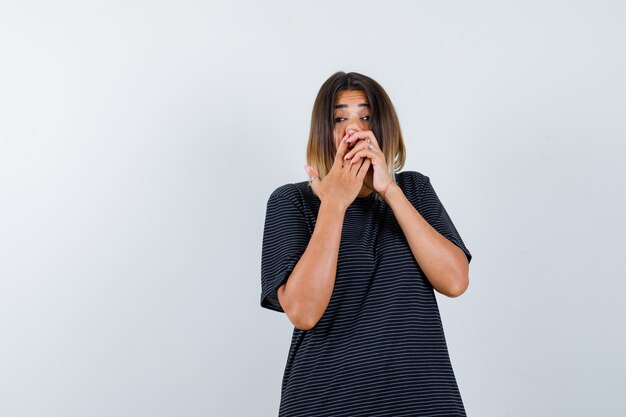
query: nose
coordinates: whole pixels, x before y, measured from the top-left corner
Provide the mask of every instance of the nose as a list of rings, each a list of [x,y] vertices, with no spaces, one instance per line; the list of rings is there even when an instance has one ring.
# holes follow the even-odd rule
[[[346,129],[346,134],[350,134],[357,131],[361,131],[366,130],[365,122],[363,120],[359,119],[353,119],[347,124]]]

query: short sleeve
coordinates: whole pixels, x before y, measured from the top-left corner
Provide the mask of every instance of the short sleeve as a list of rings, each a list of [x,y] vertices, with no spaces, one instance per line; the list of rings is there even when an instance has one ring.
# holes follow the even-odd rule
[[[310,234],[303,211],[288,194],[284,186],[275,191],[269,198],[267,205],[262,247],[261,274],[261,306],[279,312],[284,312],[278,300],[277,289],[289,276],[305,250],[310,238]]]
[[[463,250],[469,263],[472,259],[472,255],[465,245],[451,219],[432,186],[428,177],[426,177],[419,200],[418,210],[427,222],[437,231],[447,239]]]
[[[417,202],[414,204],[424,219],[438,232],[463,250],[469,262],[471,261],[472,255],[465,245],[460,235],[444,207],[433,188],[430,180],[427,176],[423,176],[423,181],[419,192]]]

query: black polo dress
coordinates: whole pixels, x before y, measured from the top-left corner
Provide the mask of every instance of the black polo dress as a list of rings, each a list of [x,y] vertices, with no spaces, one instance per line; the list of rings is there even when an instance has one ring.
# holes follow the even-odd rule
[[[347,210],[342,231],[335,285],[328,307],[317,324],[307,331],[294,328],[282,383],[279,416],[465,416],[464,407],[450,361],[434,290],[417,263],[390,207],[373,193],[367,197],[356,199]],[[263,240],[261,282],[261,306],[283,313],[275,291],[288,277],[304,251],[313,232],[320,203],[307,182],[283,185],[271,194],[267,206]],[[396,174],[396,181],[414,207],[438,232],[463,250],[469,262],[472,257],[426,176],[417,172],[406,171]]]

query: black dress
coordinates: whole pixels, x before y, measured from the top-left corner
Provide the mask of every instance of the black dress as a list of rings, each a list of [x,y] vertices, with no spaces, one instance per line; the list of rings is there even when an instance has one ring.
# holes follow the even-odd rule
[[[307,331],[294,329],[282,384],[279,416],[464,416],[465,412],[449,357],[439,312],[433,288],[421,270],[390,207],[373,193],[367,197],[356,199],[346,211],[343,227],[334,289],[327,309],[315,327]],[[262,248],[262,283],[261,306],[283,313],[275,291],[288,277],[304,251],[314,229],[320,202],[306,182],[281,186],[273,192],[268,201]],[[440,233],[463,250],[469,261],[472,257],[432,187],[429,178],[417,172],[396,173],[396,182],[419,213]]]

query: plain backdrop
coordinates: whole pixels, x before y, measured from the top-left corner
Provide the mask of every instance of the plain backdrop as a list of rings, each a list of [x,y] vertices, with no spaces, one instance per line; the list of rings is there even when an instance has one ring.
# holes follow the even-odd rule
[[[626,349],[624,292],[626,288],[626,169],[626,4],[622,1],[273,1],[0,1],[0,415],[4,417],[276,416],[292,327],[285,315],[260,308],[260,254],[266,203],[271,192],[280,185],[305,180],[304,157],[313,100],[323,81],[337,70],[362,72],[379,81],[391,96],[400,118],[408,152],[405,169],[427,174],[473,256],[469,290],[459,299],[438,297],[451,358],[469,416],[626,416]]]

